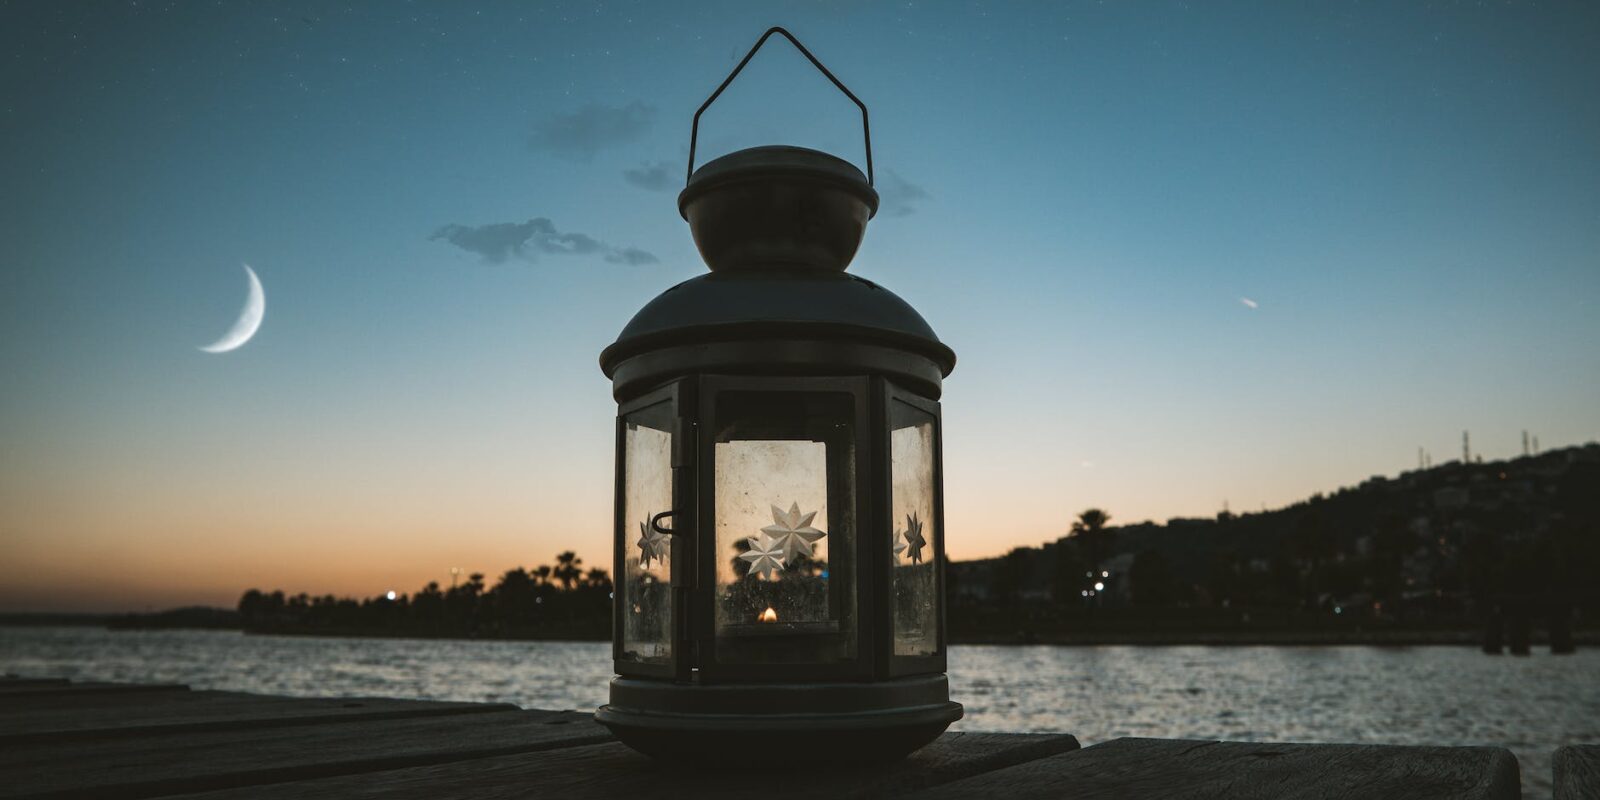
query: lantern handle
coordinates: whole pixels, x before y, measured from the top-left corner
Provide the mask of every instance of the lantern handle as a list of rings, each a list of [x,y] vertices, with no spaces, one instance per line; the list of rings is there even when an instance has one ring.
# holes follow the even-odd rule
[[[770,37],[775,33],[780,34],[789,41],[830,81],[860,109],[862,117],[866,162],[866,173],[869,186],[873,185],[874,179],[868,108],[803,45],[783,27],[775,26],[766,31],[728,76],[699,108],[694,115],[691,134],[686,182],[694,173],[699,118],[723,92]]]
[[[669,519],[675,516],[675,511],[664,511],[656,514],[652,516],[649,522],[649,526],[652,531],[666,535],[675,535],[673,529],[660,527],[660,522],[664,519]]]

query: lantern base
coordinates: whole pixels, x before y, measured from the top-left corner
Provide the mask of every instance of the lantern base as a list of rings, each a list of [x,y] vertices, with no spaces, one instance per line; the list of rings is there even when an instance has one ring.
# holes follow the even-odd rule
[[[745,684],[701,685],[618,677],[611,682],[611,703],[599,708],[594,716],[629,747],[663,761],[690,766],[713,764],[725,767],[743,760],[729,756],[756,748],[765,753],[805,752],[805,763],[864,764],[896,761],[934,740],[964,714],[961,705],[948,699],[948,682],[943,674],[868,683]],[[761,759],[758,767],[771,770],[775,759]]]

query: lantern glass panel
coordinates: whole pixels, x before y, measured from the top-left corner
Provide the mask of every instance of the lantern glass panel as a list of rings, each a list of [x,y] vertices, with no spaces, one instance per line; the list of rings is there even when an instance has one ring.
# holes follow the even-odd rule
[[[715,589],[716,659],[721,662],[837,662],[856,658],[855,568],[856,484],[855,398],[848,393],[727,391],[717,396],[714,438],[716,585]]]
[[[649,524],[655,515],[673,508],[672,434],[673,404],[669,400],[637,410],[625,416],[622,427],[623,473],[623,510],[619,535],[623,537],[624,575],[616,602],[622,604],[622,659],[651,663],[670,663],[673,631],[670,573],[670,537],[653,530]]]
[[[893,623],[893,651],[896,656],[932,656],[938,651],[938,578],[939,528],[936,504],[936,420],[929,413],[894,399],[890,404],[891,520]]]

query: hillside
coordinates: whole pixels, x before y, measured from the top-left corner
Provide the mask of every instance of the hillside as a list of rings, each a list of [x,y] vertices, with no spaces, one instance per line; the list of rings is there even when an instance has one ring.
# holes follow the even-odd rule
[[[1018,548],[1004,557],[951,564],[952,629],[968,631],[991,627],[994,609],[1025,610],[1048,628],[1052,610],[1071,617],[1099,610],[1104,621],[1114,617],[1213,619],[1270,618],[1292,628],[1326,616],[1395,624],[1470,624],[1510,597],[1573,608],[1582,620],[1600,617],[1600,445],[1591,444],[1502,461],[1447,464],[1367,481],[1278,510],[1112,527],[1093,534],[1067,536],[1038,548]]]

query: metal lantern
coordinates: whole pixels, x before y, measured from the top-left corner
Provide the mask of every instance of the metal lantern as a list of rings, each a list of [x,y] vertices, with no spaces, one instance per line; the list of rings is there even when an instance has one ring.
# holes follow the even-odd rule
[[[896,759],[931,741],[963,713],[948,695],[944,628],[940,390],[956,359],[917,312],[888,289],[845,272],[877,207],[866,107],[786,30],[769,29],[693,117],[688,181],[677,202],[710,272],[671,287],[639,311],[599,359],[617,400],[614,657],[616,677],[596,717],[624,742],[650,755],[681,761],[721,760],[752,747],[777,754],[790,746],[840,762]],[[784,145],[741,150],[693,168],[699,118],[773,33],[784,36],[861,109],[867,149],[866,173],[827,153]]]

